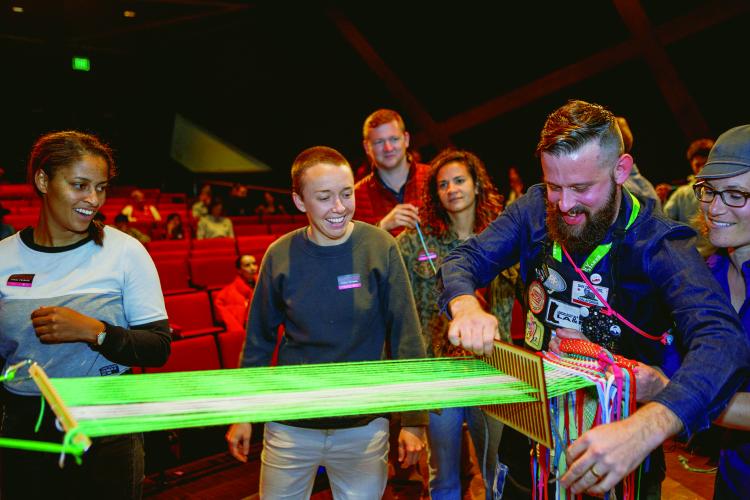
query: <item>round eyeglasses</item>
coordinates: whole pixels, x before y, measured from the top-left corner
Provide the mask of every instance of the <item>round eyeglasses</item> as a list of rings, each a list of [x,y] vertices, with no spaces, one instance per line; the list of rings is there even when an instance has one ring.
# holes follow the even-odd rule
[[[737,208],[745,207],[748,198],[750,198],[750,193],[743,191],[731,189],[722,191],[716,190],[704,182],[698,182],[693,187],[694,193],[698,200],[704,203],[711,203],[718,194],[726,206]]]

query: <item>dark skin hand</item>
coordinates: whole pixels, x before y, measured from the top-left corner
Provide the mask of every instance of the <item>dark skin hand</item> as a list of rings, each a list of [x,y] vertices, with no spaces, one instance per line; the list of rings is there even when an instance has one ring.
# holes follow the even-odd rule
[[[68,307],[52,306],[43,306],[33,311],[30,318],[36,334],[42,343],[53,344],[71,342],[80,342],[95,343],[98,333],[104,331],[105,326],[101,321],[82,314]]]

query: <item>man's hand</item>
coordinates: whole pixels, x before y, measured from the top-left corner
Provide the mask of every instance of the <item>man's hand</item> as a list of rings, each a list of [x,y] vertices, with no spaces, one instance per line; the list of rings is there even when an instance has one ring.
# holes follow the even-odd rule
[[[383,229],[389,231],[402,227],[414,228],[419,221],[420,223],[417,207],[411,204],[405,203],[407,204],[398,204],[382,219],[378,222],[378,226]]]
[[[448,329],[448,338],[453,345],[458,345],[479,355],[488,355],[492,353],[494,340],[499,340],[498,322],[496,317],[484,311],[474,295],[463,295],[452,299],[449,305],[453,318]]]
[[[571,493],[576,494],[585,492],[592,495],[602,495],[610,490],[645,459],[651,451],[661,444],[667,438],[680,432],[682,424],[673,412],[659,403],[649,403],[625,420],[595,427],[585,433],[572,443],[566,452],[568,470],[561,479],[561,487],[571,489]]]
[[[234,423],[230,427],[225,435],[226,442],[227,441],[230,454],[239,461],[244,463],[247,462],[247,456],[249,452],[250,444],[250,440],[252,432],[252,428],[250,423]]]
[[[425,431],[424,427],[402,427],[398,439],[398,460],[401,464],[401,468],[406,468],[418,462],[421,454],[425,448]]]
[[[560,348],[560,339],[578,339],[588,341],[590,340],[587,337],[579,331],[567,328],[558,328],[553,332],[555,333],[552,337],[549,344],[549,350],[558,355],[562,355],[563,354]]]
[[[105,330],[105,326],[101,321],[82,314],[70,308],[57,306],[49,307],[43,306],[34,310],[30,317],[35,333],[41,342],[49,344],[72,342],[82,342],[95,343],[98,334]]]

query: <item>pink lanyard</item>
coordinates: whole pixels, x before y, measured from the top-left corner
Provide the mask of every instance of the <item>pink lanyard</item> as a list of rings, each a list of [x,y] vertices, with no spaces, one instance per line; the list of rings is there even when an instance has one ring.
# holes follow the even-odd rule
[[[577,273],[592,291],[598,299],[605,307],[601,312],[607,316],[614,316],[638,334],[644,337],[652,340],[659,341],[664,345],[671,345],[673,341],[673,337],[668,331],[659,336],[650,335],[633,324],[613,309],[601,295],[596,288],[588,279],[583,272],[575,263],[564,246],[560,245],[566,257]]]

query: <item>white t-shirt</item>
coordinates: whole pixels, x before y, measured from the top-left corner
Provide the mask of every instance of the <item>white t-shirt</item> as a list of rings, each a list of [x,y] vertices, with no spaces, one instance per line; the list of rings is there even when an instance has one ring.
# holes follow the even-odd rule
[[[106,226],[102,247],[89,240],[66,247],[44,248],[32,248],[25,244],[18,233],[0,242],[0,357],[4,358],[7,366],[29,359],[41,365],[50,377],[77,377],[121,374],[127,367],[112,362],[83,342],[44,344],[37,339],[30,317],[32,311],[42,306],[64,306],[109,324],[126,328],[167,319],[166,311],[156,268],[144,247],[138,241],[116,229]],[[6,382],[6,388],[11,392],[23,395],[40,394],[34,382],[25,377],[19,377],[11,382]]]

